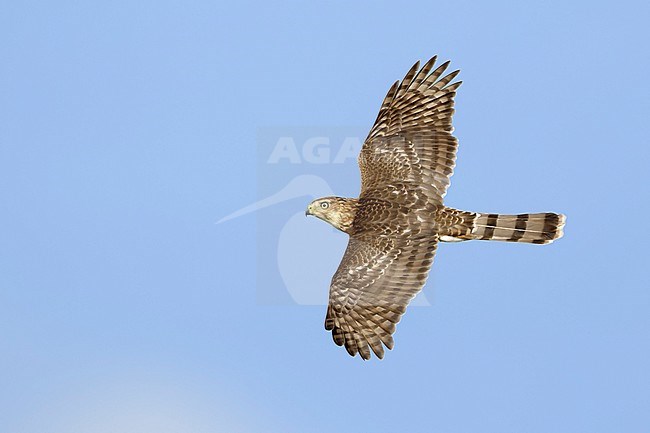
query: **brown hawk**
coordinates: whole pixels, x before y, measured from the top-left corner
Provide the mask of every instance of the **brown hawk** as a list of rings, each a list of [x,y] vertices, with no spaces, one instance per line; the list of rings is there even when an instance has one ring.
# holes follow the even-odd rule
[[[358,158],[361,175],[361,190],[359,198],[326,197],[315,200],[308,206],[306,214],[316,216],[349,235],[349,242],[341,262],[332,279],[325,324],[337,345],[344,345],[350,355],[360,354],[363,359],[369,359],[372,351],[379,359],[384,357],[384,346],[392,350],[395,328],[411,299],[422,289],[432,264],[438,241],[453,242],[477,239],[546,244],[563,236],[564,215],[551,213],[509,215],[468,212],[447,207],[442,203],[455,165],[457,140],[453,135],[452,119],[455,95],[461,81],[451,83],[460,71],[455,71],[443,76],[449,61],[435,68],[436,56],[419,69],[419,61],[410,69],[403,80],[395,82],[384,99],[377,118],[365,141]]]

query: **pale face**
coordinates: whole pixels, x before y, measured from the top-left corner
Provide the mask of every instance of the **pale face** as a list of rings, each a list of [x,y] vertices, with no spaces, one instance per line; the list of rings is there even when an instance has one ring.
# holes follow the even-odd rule
[[[330,220],[328,216],[332,215],[335,210],[337,206],[334,197],[323,197],[325,198],[320,198],[310,203],[306,210],[306,215],[312,215],[317,217],[326,221]]]
[[[327,222],[336,228],[345,232],[351,227],[356,211],[356,199],[347,199],[339,197],[324,197],[313,201],[308,207],[306,211],[306,215],[312,215]]]

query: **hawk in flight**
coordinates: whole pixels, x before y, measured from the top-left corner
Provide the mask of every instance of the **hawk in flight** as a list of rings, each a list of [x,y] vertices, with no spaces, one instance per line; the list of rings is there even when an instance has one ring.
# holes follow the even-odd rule
[[[418,62],[410,69],[403,80],[395,82],[384,99],[375,122],[362,147],[358,160],[361,173],[361,190],[359,198],[323,197],[310,203],[305,213],[321,219],[349,235],[349,243],[331,283],[325,326],[331,332],[335,343],[346,348],[350,355],[360,354],[363,359],[370,359],[372,351],[379,359],[384,357],[384,346],[393,349],[393,333],[409,302],[423,287],[432,264],[438,242],[456,242],[476,239],[547,244],[562,236],[566,216],[553,213],[541,213],[510,215],[462,211],[444,206],[443,201],[455,164],[458,143],[453,134],[452,120],[455,93],[462,82],[452,82],[460,71],[444,74],[450,62],[435,67],[435,56],[420,68]]]

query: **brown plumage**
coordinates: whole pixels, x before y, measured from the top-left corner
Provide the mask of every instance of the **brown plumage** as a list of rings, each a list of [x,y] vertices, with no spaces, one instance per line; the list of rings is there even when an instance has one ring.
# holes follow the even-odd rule
[[[476,239],[545,244],[562,237],[565,215],[550,213],[507,215],[467,212],[445,207],[443,201],[455,165],[457,140],[452,134],[452,116],[454,112],[454,97],[461,82],[452,82],[459,70],[443,76],[449,61],[434,69],[435,56],[420,69],[418,61],[408,72],[405,78],[391,87],[382,104],[377,118],[363,146],[358,159],[361,172],[361,192],[358,199],[334,197],[319,198],[310,204],[306,213],[322,219],[351,236],[340,265],[332,280],[325,324],[337,345],[344,345],[350,355],[360,354],[363,359],[369,359],[372,351],[379,358],[384,357],[384,346],[392,350],[395,328],[410,301],[424,286],[439,241],[455,242]]]

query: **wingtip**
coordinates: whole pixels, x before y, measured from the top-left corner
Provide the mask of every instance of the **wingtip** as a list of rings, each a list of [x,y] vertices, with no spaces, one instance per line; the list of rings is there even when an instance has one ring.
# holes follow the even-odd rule
[[[437,56],[438,58],[437,54],[435,55],[434,55],[428,60],[426,64],[432,63],[430,64],[432,64],[436,62],[437,60]]]

